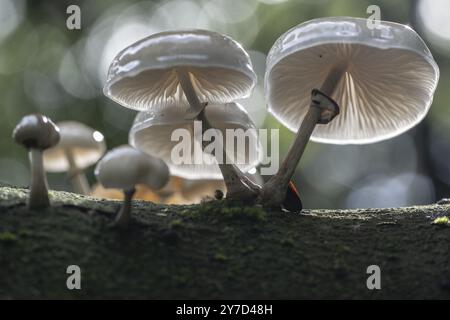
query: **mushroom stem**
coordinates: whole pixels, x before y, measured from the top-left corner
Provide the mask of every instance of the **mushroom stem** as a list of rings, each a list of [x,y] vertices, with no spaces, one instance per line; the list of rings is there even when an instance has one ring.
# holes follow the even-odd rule
[[[70,149],[66,149],[65,152],[69,164],[68,177],[75,192],[79,194],[86,195],[90,194],[90,187],[85,175],[83,171],[78,168],[76,164],[74,159],[73,154]]]
[[[230,162],[225,149],[222,144],[221,148],[223,153],[222,161],[218,161],[218,164],[224,179],[227,190],[227,198],[238,199],[247,199],[256,197],[259,193],[260,187],[254,183],[240,171],[238,167]],[[191,107],[196,113],[196,118],[202,122],[202,133],[209,129],[215,129],[211,124],[207,118],[204,111],[207,103],[201,103],[195,91],[188,72],[185,68],[177,68],[176,73],[182,89]]]
[[[278,206],[282,204],[285,198],[288,185],[302,156],[308,142],[313,131],[321,116],[321,108],[312,102],[309,109],[302,122],[294,141],[290,147],[288,153],[276,174],[269,179],[264,185],[261,192],[262,203],[267,206]],[[321,87],[320,91],[329,96],[331,96],[340,80],[345,73],[347,68],[347,65],[339,65],[331,69]]]
[[[37,209],[49,207],[50,203],[48,193],[47,181],[43,165],[43,154],[42,150],[31,148],[29,151],[29,157],[31,168],[31,178],[30,195],[28,201],[28,207],[31,209]]]
[[[199,114],[204,110],[205,104],[201,103],[196,93],[191,80],[189,72],[186,68],[180,67],[176,69],[176,74],[186,98],[190,105],[191,109],[188,113],[186,117],[187,119],[192,120],[196,119]]]
[[[115,219],[114,224],[116,226],[120,226],[127,225],[129,222],[131,218],[131,205],[132,199],[136,191],[135,187],[130,189],[127,189],[123,190],[124,194],[124,201],[122,206]]]
[[[261,187],[252,181],[240,171],[238,167],[229,159],[225,149],[223,145],[219,146],[221,147],[223,154],[222,159],[223,163],[218,163],[220,169],[223,176],[224,180],[227,190],[227,198],[232,199],[248,199],[255,198],[259,193]],[[198,119],[202,121],[203,134],[207,129],[214,129],[207,118],[204,110],[199,114]]]

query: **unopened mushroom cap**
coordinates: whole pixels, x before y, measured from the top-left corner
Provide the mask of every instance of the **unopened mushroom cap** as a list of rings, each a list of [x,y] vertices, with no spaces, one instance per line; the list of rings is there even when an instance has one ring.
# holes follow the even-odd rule
[[[211,154],[203,153],[203,159],[200,163],[182,164],[173,163],[172,150],[183,141],[187,146],[191,146],[191,158],[193,163],[196,154],[202,154],[201,137],[194,137],[194,121],[185,120],[183,108],[175,105],[167,106],[160,105],[148,111],[138,113],[129,134],[129,143],[138,149],[155,155],[164,160],[168,165],[172,174],[187,179],[223,179],[222,175],[215,159]],[[225,105],[209,105],[205,108],[207,117],[213,127],[222,132],[227,153],[231,157],[235,154],[235,164],[241,171],[245,172],[259,163],[262,155],[260,144],[255,126],[244,109],[237,103],[229,103]],[[235,151],[231,144],[226,144],[226,129],[240,129],[240,133],[248,133],[248,139],[244,147]],[[182,139],[175,134],[174,139],[171,139],[173,132],[183,134]],[[202,134],[199,127],[197,133]],[[185,132],[189,137],[184,137]],[[238,143],[235,138],[235,146]]]
[[[78,169],[83,169],[96,163],[106,151],[106,147],[103,135],[99,132],[81,123],[74,121],[64,121],[57,124],[60,130],[61,139],[57,145],[52,148],[45,151],[44,154],[44,165],[47,171],[54,172],[61,172],[69,170],[69,164],[66,153],[67,149],[72,155]]]
[[[329,124],[316,126],[312,136],[312,140],[325,143],[346,144],[350,143],[359,144],[375,142],[393,137],[402,133],[420,122],[428,112],[439,77],[439,70],[429,50],[417,33],[408,26],[390,22],[381,21],[378,27],[372,30],[368,28],[366,19],[342,17],[334,17],[310,20],[293,28],[281,36],[271,49],[267,59],[267,70],[265,78],[266,95],[270,112],[282,123],[293,131],[297,131],[310,105],[312,88],[320,88],[331,68],[341,65],[347,65],[346,72],[339,82],[332,97],[341,108],[339,115]]]
[[[28,149],[31,148],[35,148],[43,150],[51,147],[57,144],[60,139],[59,128],[46,116],[38,114],[31,114],[23,117],[13,131],[13,138],[15,142],[24,146]]]
[[[239,43],[224,35],[214,32],[203,30],[187,30],[166,32],[154,34],[137,42],[126,48],[117,55],[110,66],[104,91],[105,95],[123,106],[133,109],[143,111],[164,104],[172,105],[176,103],[188,107],[188,103],[180,86],[175,70],[177,68],[185,68],[189,73],[195,90],[201,102],[224,103],[249,96],[256,82],[256,78],[249,56]]]
[[[128,145],[124,145],[113,149],[106,154],[98,163],[95,170],[95,174],[99,182],[106,188],[117,188],[125,190],[134,188],[137,184],[144,184],[153,189],[158,189],[163,187],[167,182],[169,178],[169,170],[166,164],[162,160],[135,149]]]

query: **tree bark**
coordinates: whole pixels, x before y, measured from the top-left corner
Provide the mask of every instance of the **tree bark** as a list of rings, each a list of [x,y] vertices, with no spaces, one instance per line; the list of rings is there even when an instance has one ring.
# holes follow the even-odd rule
[[[179,298],[212,299],[216,298],[235,299],[359,298],[363,299],[416,298],[450,298],[450,227],[443,225],[432,225],[432,221],[439,216],[450,215],[450,205],[435,205],[385,209],[331,210],[304,210],[300,215],[284,212],[267,212],[258,207],[239,206],[222,200],[187,206],[168,206],[133,200],[132,223],[126,228],[108,228],[122,202],[91,198],[71,193],[50,191],[52,207],[38,212],[26,208],[27,189],[3,186],[0,190],[0,298],[140,298],[169,299]],[[78,265],[81,270],[81,290],[67,290],[66,285],[67,275],[66,270],[69,265]],[[369,276],[366,272],[369,265],[378,265],[381,270],[381,290],[369,290],[365,284]]]

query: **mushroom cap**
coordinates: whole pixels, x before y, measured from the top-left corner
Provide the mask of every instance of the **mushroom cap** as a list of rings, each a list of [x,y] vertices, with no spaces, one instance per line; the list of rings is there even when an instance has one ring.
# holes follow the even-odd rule
[[[69,170],[69,162],[67,158],[66,151],[67,149],[72,154],[75,164],[78,169],[84,169],[96,163],[106,151],[106,146],[103,135],[98,131],[83,124],[75,121],[65,121],[57,123],[60,130],[61,139],[57,145],[49,149],[44,152],[44,166],[47,171],[52,172],[63,172]]]
[[[122,50],[115,58],[110,66],[104,91],[105,96],[126,107],[140,111],[144,111],[156,106],[177,104],[187,106],[189,105],[179,83],[175,70],[180,67],[186,68],[190,75],[191,81],[200,101],[212,103],[225,103],[249,96],[256,82],[256,76],[253,70],[250,57],[238,42],[224,35],[214,32],[203,30],[186,30],[157,33],[139,41]]]
[[[178,176],[187,179],[223,179],[222,174],[213,155],[202,152],[204,162],[197,164],[175,164],[172,160],[172,152],[177,144],[181,144],[184,140],[171,141],[172,133],[177,129],[186,129],[185,133],[189,133],[190,141],[186,142],[191,148],[191,158],[194,159],[195,150],[202,150],[201,143],[194,136],[194,121],[184,119],[184,111],[182,107],[176,105],[166,106],[160,105],[149,111],[138,113],[129,134],[129,143],[137,149],[156,155],[165,161],[169,167],[172,175]],[[235,155],[235,164],[243,173],[256,166],[261,160],[262,154],[261,147],[255,126],[242,106],[236,103],[228,103],[224,105],[209,105],[205,108],[207,117],[213,127],[222,132],[225,147],[229,156]],[[248,141],[256,142],[245,143],[245,154],[234,151],[231,145],[226,143],[226,129],[243,129],[248,135]]]
[[[162,160],[140,151],[127,145],[123,145],[110,150],[98,163],[95,169],[95,174],[99,182],[106,188],[116,188],[125,190],[135,188],[136,185],[143,184],[153,189],[160,189],[166,184],[169,178],[169,170],[166,164]]]
[[[16,126],[13,132],[13,138],[16,143],[23,145],[26,149],[34,148],[44,150],[56,145],[60,139],[59,128],[52,121],[52,120],[45,116],[40,114],[31,114],[23,117]]]
[[[341,65],[347,65],[346,71],[338,83],[331,97],[337,102],[341,110],[340,114],[329,124],[316,126],[311,138],[313,141],[337,144],[359,144],[370,143],[390,138],[405,132],[423,119],[428,112],[439,77],[439,70],[429,50],[417,33],[408,26],[390,22],[380,21],[379,27],[372,30],[368,28],[366,19],[343,17],[331,17],[311,20],[294,27],[280,37],[270,50],[267,60],[267,71],[265,77],[265,85],[269,111],[284,125],[292,131],[297,131],[310,105],[312,88],[320,88],[331,68]]]

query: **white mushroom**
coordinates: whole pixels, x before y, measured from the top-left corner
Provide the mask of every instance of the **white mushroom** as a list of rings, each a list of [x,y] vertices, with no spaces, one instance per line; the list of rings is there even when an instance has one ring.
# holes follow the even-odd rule
[[[154,190],[160,189],[168,182],[169,176],[169,171],[167,165],[160,159],[154,157],[135,149],[128,145],[124,145],[113,149],[106,154],[98,163],[95,169],[95,174],[99,182],[106,188],[122,189],[124,193],[124,203],[115,220],[115,225],[124,225],[129,222],[131,215],[131,201],[136,190],[136,185],[143,184]]]
[[[226,160],[218,164],[213,155],[202,151],[202,142],[195,137],[203,132],[195,132],[193,120],[187,120],[183,118],[184,113],[182,109],[175,105],[154,106],[151,111],[138,113],[129,134],[129,143],[136,148],[145,152],[156,155],[165,161],[168,165],[172,174],[187,179],[222,179],[222,174],[231,164],[225,164]],[[213,127],[220,131],[225,141],[223,147],[227,155],[235,155],[234,159],[230,159],[240,171],[245,172],[255,167],[261,160],[261,147],[255,126],[241,106],[235,103],[230,103],[225,105],[208,105],[205,110],[208,118],[211,122]],[[171,141],[173,130],[184,128],[191,138],[189,148],[191,163],[174,163],[173,152],[178,153],[176,146],[181,144],[179,140]],[[241,130],[247,133],[248,140],[244,148],[236,148],[236,144],[228,144],[226,140],[226,129],[235,130]],[[230,189],[227,183],[228,194],[232,196],[234,192],[242,192],[239,188]],[[197,164],[193,160],[199,156],[203,157]],[[228,176],[224,174],[225,184]],[[201,152],[200,156],[197,151]]]
[[[141,111],[150,110],[153,106],[176,105],[188,107],[200,107],[191,105],[190,98],[213,104],[220,104],[229,102],[249,96],[256,82],[256,77],[249,56],[239,43],[224,35],[214,32],[203,30],[188,30],[157,33],[141,40],[122,50],[115,58],[110,66],[104,92],[107,97],[126,107]],[[191,120],[200,113],[201,109],[191,111]],[[184,82],[192,83],[187,85],[193,87],[193,91],[184,89]]]
[[[278,173],[264,186],[262,194],[263,202],[269,205],[278,205],[284,197],[284,191],[299,161],[311,134],[314,141],[339,144],[359,144],[375,142],[393,137],[411,128],[423,119],[430,107],[439,76],[439,70],[429,50],[422,40],[410,27],[396,23],[381,21],[377,28],[369,29],[365,19],[342,17],[334,17],[311,20],[291,29],[278,39],[268,54],[265,82],[266,95],[270,112],[283,124],[294,132],[298,130],[296,138]]]
[[[124,106],[141,111],[176,105],[183,109],[182,118],[190,120],[197,118],[203,122],[205,131],[211,127],[208,120],[202,112],[207,104],[224,104],[249,96],[256,82],[256,77],[249,56],[239,43],[224,35],[206,30],[188,30],[158,33],[136,42],[119,53],[111,64],[108,74],[108,79],[104,89],[105,95]],[[236,190],[235,195],[239,194],[243,197],[253,197],[259,188],[255,185],[233,165],[220,166],[229,191]]]
[[[13,131],[13,138],[15,142],[22,145],[28,150],[31,169],[30,195],[28,201],[28,207],[31,209],[36,209],[48,207],[50,205],[46,175],[43,166],[43,151],[57,144],[60,138],[58,127],[47,117],[39,114],[31,114],[22,118]]]
[[[86,168],[96,163],[106,151],[106,147],[103,135],[99,132],[81,123],[73,121],[64,121],[58,123],[61,137],[60,142],[52,148],[44,151],[44,166],[47,171],[52,172],[66,172],[76,193],[88,195],[90,192],[90,188],[83,171]]]

